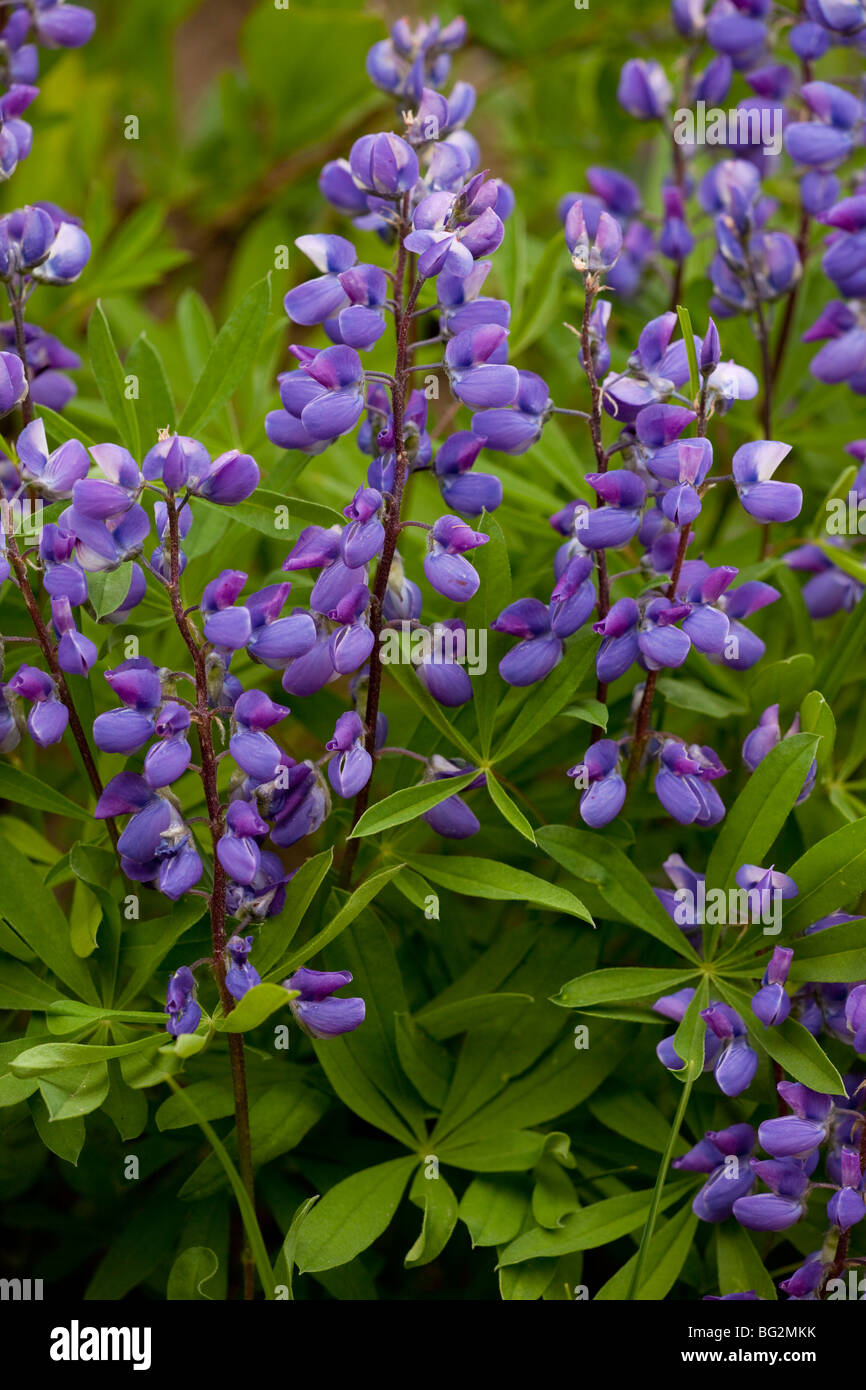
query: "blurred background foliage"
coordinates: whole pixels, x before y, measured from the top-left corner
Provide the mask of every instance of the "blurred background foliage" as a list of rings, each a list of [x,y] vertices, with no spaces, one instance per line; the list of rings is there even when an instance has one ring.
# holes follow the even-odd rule
[[[200,512],[189,541],[185,589],[194,597],[221,564],[247,569],[260,585],[276,580],[291,537],[313,517],[309,503],[342,508],[366,471],[353,440],[342,440],[316,459],[284,454],[265,440],[263,416],[277,405],[276,374],[291,365],[282,296],[310,270],[292,242],[305,232],[348,230],[317,192],[318,170],[364,132],[393,125],[392,106],[370,89],[364,55],[398,13],[429,16],[428,5],[296,0],[284,11],[269,0],[96,0],[98,35],[84,50],[45,55],[33,153],[0,192],[4,209],[47,198],[82,218],[94,244],[91,262],[73,289],[36,297],[34,318],[83,353],[78,395],[64,415],[90,441],[117,437],[87,365],[87,321],[100,300],[127,370],[145,371],[150,343],[166,366],[135,409],[145,447],[159,425],[176,425],[215,333],[254,284],[271,276],[270,308],[235,396],[208,423],[202,437],[214,453],[239,444],[257,456],[268,492],[291,495],[292,531],[274,536],[271,510],[243,529],[215,509]],[[512,184],[518,203],[489,284],[513,304],[512,361],[543,373],[558,404],[585,406],[576,340],[564,324],[579,321],[579,286],[569,267],[556,210],[563,193],[583,189],[589,164],[615,165],[639,181],[650,213],[659,213],[668,153],[663,139],[622,112],[614,99],[619,69],[629,55],[681,58],[666,0],[591,0],[587,10],[560,0],[466,0],[438,5],[443,20],[463,12],[471,35],[454,73],[477,84],[479,101],[471,126],[490,172]],[[177,1160],[194,1181],[198,1154],[173,1131],[147,1134],[135,1146],[149,1177],[147,1200],[128,1197],[113,1149],[90,1145],[82,1165],[61,1164],[68,1195],[56,1202],[48,1186],[26,1192],[47,1156],[30,1130],[3,1153],[2,1186],[20,1235],[19,1261],[80,1293],[79,1266],[87,1266],[89,1297],[121,1298],[137,1285],[162,1298],[174,1243],[207,1245],[221,1255],[212,1297],[223,1297],[230,1220],[224,1194],[185,1205],[177,1200]],[[743,677],[700,660],[700,681],[661,681],[658,726],[716,746],[727,766],[739,768],[739,743],[765,705],[780,699],[784,727],[816,680],[809,651],[818,635],[838,720],[847,715],[841,774],[823,762],[821,789],[784,830],[776,861],[784,867],[811,841],[866,812],[851,780],[866,757],[860,650],[833,671],[833,644],[845,617],[814,627],[788,574],[780,603],[752,621],[769,646],[763,663]],[[619,1081],[558,1127],[580,1138],[580,1182],[627,1166],[640,1186],[651,1184],[677,1092],[653,1056],[657,1031],[622,1021],[596,1069],[621,1065]],[[841,446],[863,433],[862,400],[812,381],[799,335],[829,294],[814,255],[798,302],[796,331],[780,384],[774,434],[796,446],[788,472],[807,492],[799,535],[821,522],[824,496],[845,464]],[[505,482],[505,501],[495,517],[507,538],[514,596],[548,593],[556,539],[546,518],[585,487],[591,457],[581,424],[552,422],[528,458],[485,461]],[[393,938],[412,1011],[467,971],[502,928],[535,930],[540,917],[517,902],[484,907],[453,894],[433,934],[405,885],[389,887],[376,905]],[[497,1297],[493,1257],[470,1263],[465,1232],[433,1266],[404,1273],[401,1257],[418,1232],[418,1211],[404,1206],[385,1240],[361,1259],[322,1275],[316,1289],[345,1299],[376,1296],[393,1297]],[[293,1158],[292,1172],[266,1170],[259,1191],[272,1216],[268,1239],[283,1235],[297,1202],[358,1168],[393,1156],[395,1146],[338,1106]],[[541,1050],[572,1027],[571,1017],[543,1002],[562,982],[600,960],[638,965],[657,959],[648,940],[609,921],[596,934],[566,921],[540,937],[533,1020]],[[575,820],[576,798],[563,773],[587,745],[586,713],[545,727],[507,763],[507,774],[542,821]],[[661,862],[675,848],[702,869],[710,836],[673,827],[647,790],[630,803],[630,821],[607,828],[655,883]],[[709,562],[757,566],[760,534],[723,488],[706,500],[702,528]],[[56,858],[70,823],[48,821],[49,839],[18,809],[2,819],[3,834],[71,895],[73,871]],[[293,703],[289,746],[295,757],[317,756],[347,700],[342,685]],[[670,283],[655,270],[630,304],[615,303],[610,334],[615,368],[622,367],[644,321],[668,307]],[[558,872],[486,806],[472,852],[520,864],[549,878]],[[391,685],[382,704],[392,722],[391,741],[431,754],[442,738]],[[704,218],[682,293],[698,333],[705,327],[712,234]],[[163,664],[181,657],[166,611],[151,597],[137,614],[143,653]],[[711,429],[718,460],[761,431],[755,405],[738,408]],[[745,319],[721,324],[723,354],[758,370],[758,347]],[[386,836],[385,855],[444,847],[417,821]],[[339,805],[318,837],[291,850],[293,865],[348,830],[349,808]],[[27,770],[71,792],[72,762],[38,763],[29,744],[20,751]],[[429,478],[412,479],[408,512],[429,521],[442,507]],[[694,1098],[693,1133],[726,1118],[711,1087]],[[695,1248],[681,1276],[692,1290],[714,1291],[716,1275]],[[595,1288],[632,1252],[627,1238],[596,1258]],[[797,187],[788,172],[771,183],[790,225],[797,216]],[[201,924],[164,963],[170,969],[207,950]],[[409,573],[420,578],[422,535],[413,531],[401,545]],[[631,686],[611,694],[611,730],[625,726]],[[406,778],[390,759],[377,771],[377,799]],[[6,596],[0,617],[4,631],[21,631],[21,616]],[[444,617],[451,609],[424,584],[425,614]],[[267,1082],[268,1062],[252,1049],[251,1088]],[[110,693],[94,678],[80,698],[108,707]],[[528,1265],[524,1293],[505,1275],[505,1297],[537,1297]],[[89,627],[103,642],[100,670],[111,663],[115,634]],[[388,260],[374,239],[358,234],[362,258]],[[190,776],[179,788],[188,815],[200,810]],[[617,1176],[594,1183],[603,1196],[627,1190]],[[205,1081],[226,1059],[207,1056],[195,1073]],[[474,738],[475,712],[467,706],[454,722]],[[721,785],[728,805],[744,779],[739,771]],[[378,982],[359,971],[356,984],[369,1000]],[[311,580],[293,576],[295,599],[303,604]],[[515,718],[523,695],[510,693],[503,716]],[[394,970],[390,946],[379,942],[385,969]],[[104,776],[120,770],[117,759],[101,758]],[[507,970],[479,987],[507,987]],[[491,668],[505,648],[493,634]],[[275,267],[284,247],[290,248],[288,270]],[[390,365],[381,344],[370,365]]]

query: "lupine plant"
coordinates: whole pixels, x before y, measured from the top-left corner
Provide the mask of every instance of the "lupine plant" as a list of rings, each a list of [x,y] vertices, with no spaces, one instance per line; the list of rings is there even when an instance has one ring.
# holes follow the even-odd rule
[[[502,56],[481,13],[382,20],[357,11],[353,120],[338,119],[306,201],[279,201],[294,174],[278,159],[263,182],[275,209],[243,245],[234,306],[219,331],[195,289],[147,309],[127,296],[178,268],[184,254],[161,242],[145,208],[106,245],[106,207],[62,209],[45,194],[14,206],[17,181],[39,143],[41,49],[52,78],[103,41],[91,10],[56,0],[4,6],[0,167],[11,202],[0,220],[0,269],[10,313],[0,332],[2,552],[0,723],[0,964],[2,1188],[56,1234],[45,1275],[90,1298],[410,1298],[831,1300],[850,1296],[866,1256],[866,950],[859,904],[866,889],[866,722],[862,712],[866,450],[850,402],[866,393],[865,11],[858,0],[808,0],[801,13],[761,0],[673,0],[656,56],[630,57],[603,77],[621,131],[638,124],[625,169],[590,161],[568,131],[568,180],[527,208],[507,156],[478,142],[497,100],[478,58]],[[247,58],[301,42],[309,61],[327,34],[309,10],[267,5],[250,20]],[[193,181],[166,196],[178,212],[220,165],[205,133]],[[39,1245],[23,1235],[13,1267],[39,1273]],[[251,91],[238,85],[234,120],[254,124]],[[68,1177],[65,1210],[49,1195]]]

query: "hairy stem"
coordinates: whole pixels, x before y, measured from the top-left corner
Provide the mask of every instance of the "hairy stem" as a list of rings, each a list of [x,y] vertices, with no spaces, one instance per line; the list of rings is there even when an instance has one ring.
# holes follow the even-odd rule
[[[586,276],[584,288],[585,292],[581,331],[581,347],[584,370],[590,390],[591,402],[589,428],[598,471],[604,474],[607,470],[608,461],[602,440],[602,389],[598,381],[591,349],[591,316],[599,288],[597,278]],[[610,590],[605,550],[599,549],[596,553],[596,563],[598,586],[597,612],[599,621],[606,617],[610,607]],[[596,699],[601,704],[606,704],[607,694],[607,684],[599,680],[596,687]],[[601,726],[593,726],[591,732],[591,742],[599,741],[604,732]],[[596,506],[602,505],[602,498],[598,496]]]

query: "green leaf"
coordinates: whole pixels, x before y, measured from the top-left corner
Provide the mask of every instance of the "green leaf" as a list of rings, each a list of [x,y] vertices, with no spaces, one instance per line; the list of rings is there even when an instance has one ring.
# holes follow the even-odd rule
[[[101,395],[112,417],[123,442],[135,459],[140,459],[140,444],[138,418],[134,402],[127,398],[126,378],[127,374],[118,356],[109,325],[101,304],[98,300],[88,323],[87,337],[90,365]]]
[[[213,1025],[218,1032],[243,1033],[257,1027],[278,1010],[287,1006],[291,999],[297,997],[298,991],[290,991],[277,984],[261,983],[250,988],[227,1016],[214,1016]]]
[[[350,833],[349,838],[358,838],[378,833],[413,820],[443,801],[465,789],[476,779],[477,772],[473,770],[462,776],[453,778],[449,777],[401,789],[368,808]]]
[[[825,915],[856,901],[866,887],[866,818],[845,825],[809,848],[789,869],[788,873],[798,885],[799,893],[784,913],[785,937],[802,930]]]
[[[155,1050],[165,1042],[165,1035],[155,1034],[129,1043],[97,1045],[68,1043],[64,1044],[42,1044],[21,1053],[10,1063],[10,1070],[16,1075],[24,1077],[36,1075],[43,1076],[58,1070],[81,1067],[119,1057]]]
[[[510,351],[514,354],[521,353],[541,336],[553,321],[560,302],[561,281],[568,264],[567,253],[563,246],[561,233],[557,233],[548,242],[530,279],[525,298],[525,307],[511,331],[512,341]]]
[[[297,1244],[297,1264],[301,1273],[330,1269],[347,1263],[373,1243],[388,1227],[398,1207],[408,1180],[420,1160],[413,1155],[386,1162],[355,1173],[329,1190],[307,1217],[300,1231]]]
[[[806,695],[801,705],[801,728],[803,732],[815,734],[820,740],[816,755],[818,764],[819,775],[823,776],[831,765],[836,733],[836,722],[830,706],[819,691],[813,690]]]
[[[461,856],[415,855],[407,858],[409,864],[433,883],[464,895],[494,900],[524,901],[554,911],[566,913],[592,923],[592,917],[582,902],[568,890],[548,882],[529,873],[492,860]]]
[[[458,1203],[453,1191],[443,1177],[437,1173],[428,1177],[424,1168],[417,1171],[409,1193],[409,1200],[423,1211],[422,1227],[418,1237],[406,1255],[404,1261],[405,1268],[413,1268],[428,1264],[439,1256],[450,1240],[458,1218]]]
[[[501,742],[495,743],[493,761],[497,763],[503,761],[517,751],[558,714],[574,696],[595,657],[598,642],[591,631],[583,630],[567,643],[563,658],[543,682],[535,686],[509,723]]]
[[[31,1097],[28,1103],[35,1127],[43,1144],[52,1152],[65,1161],[77,1166],[79,1156],[85,1140],[85,1125],[83,1115],[79,1115],[63,1120],[51,1120],[44,1099],[40,1095]]]
[[[736,872],[743,863],[761,864],[767,850],[771,847],[797,800],[815,755],[818,741],[812,734],[799,734],[782,740],[760,763],[718,828],[706,871],[707,886],[727,889],[733,885]]]
[[[609,967],[567,982],[551,1002],[567,1008],[581,1008],[604,1003],[661,996],[679,990],[696,977],[693,971],[671,971],[655,968]]]
[[[689,369],[689,377],[690,393],[692,401],[697,401],[699,395],[701,378],[699,373],[691,318],[688,309],[678,304],[676,310],[680,328],[685,345]]]
[[[508,794],[494,773],[490,771],[486,776],[485,782],[489,795],[497,808],[509,824],[534,845],[536,841],[535,834],[531,825],[527,818]]]
[[[856,669],[855,663],[866,645],[866,602],[861,598],[849,616],[841,632],[829,647],[828,651],[815,676],[814,684],[829,702],[834,700],[847,676],[851,676]]]
[[[388,867],[369,877],[348,897],[332,920],[309,940],[290,954],[275,974],[292,973],[299,965],[304,964],[349,927],[393,877],[401,871],[402,863]]]
[[[804,984],[810,981],[826,983],[855,982],[866,979],[866,931],[863,917],[856,920],[825,929],[808,937],[798,940],[794,957],[789,972],[790,982]]]
[[[300,1204],[294,1214],[280,1252],[274,1267],[274,1281],[277,1286],[283,1285],[286,1290],[286,1300],[293,1300],[293,1278],[299,1234],[304,1221],[319,1199],[317,1193]]]
[[[210,1296],[204,1292],[203,1286],[215,1276],[219,1267],[218,1257],[211,1248],[199,1246],[190,1246],[181,1252],[173,1264],[168,1277],[166,1296],[167,1301],[210,1301]]]
[[[74,994],[94,1004],[99,1000],[88,967],[76,956],[71,947],[68,924],[51,891],[43,886],[29,861],[0,837],[0,854],[4,869],[0,877],[0,914],[8,920],[31,949]]]
[[[138,399],[135,403],[139,421],[139,430],[143,452],[147,452],[157,441],[160,429],[174,430],[175,408],[165,366],[159,353],[143,332],[135,341],[127,357],[126,372],[138,377]]]
[[[32,776],[4,760],[0,765],[0,798],[41,811],[62,815],[69,818],[91,821],[92,813],[76,804],[61,793],[47,785],[45,781]]]
[[[744,703],[731,698],[707,687],[696,680],[678,677],[661,677],[657,683],[657,691],[667,701],[677,707],[703,714],[715,719],[729,719],[746,713],[747,707]]]
[[[270,307],[270,274],[251,288],[235,309],[217,336],[209,356],[197,380],[179,423],[179,432],[197,435],[229,401],[251,366],[259,350],[264,327]]]
[[[580,720],[606,730],[609,718],[609,711],[606,705],[601,704],[598,700],[588,698],[576,704],[568,707],[561,712],[563,716]]]
[[[723,995],[742,1016],[747,1025],[752,1041],[780,1064],[788,1075],[813,1090],[843,1096],[847,1092],[842,1078],[815,1038],[799,1023],[790,1017],[779,1025],[766,1028],[753,1012],[749,995],[724,980],[718,985]]]
[[[501,1021],[512,1010],[524,1008],[533,1002],[532,996],[516,993],[502,993],[478,996],[438,1006],[428,1006],[417,1021],[433,1039],[442,1040],[476,1027],[481,1027]]]
[[[276,918],[267,919],[259,931],[256,942],[256,963],[260,975],[267,974],[294,938],[318,890],[332,867],[334,850],[330,847],[321,853],[306,860],[296,872],[286,887],[286,900],[283,909]]]
[[[499,1175],[492,1177],[476,1177],[467,1188],[459,1207],[459,1218],[467,1227],[473,1247],[487,1247],[507,1244],[518,1235],[527,1212],[529,1203],[527,1194],[521,1180]]]
[[[725,1221],[716,1225],[716,1254],[719,1290],[720,1295],[753,1291],[766,1300],[773,1301],[777,1299],[776,1287],[754,1245],[748,1232],[734,1221]]]
[[[419,707],[428,720],[448,741],[450,746],[461,753],[476,768],[484,761],[481,755],[468,740],[461,734],[447,717],[442,708],[429,694],[421,684],[415,671],[411,667],[395,663],[388,666],[388,672]]]
[[[443,1162],[472,1172],[496,1172],[527,1171],[535,1167],[545,1153],[551,1136],[531,1130],[520,1129],[509,1133],[500,1133],[491,1137],[461,1143],[459,1130],[439,1145],[438,1152]]]
[[[114,570],[95,573],[88,578],[88,592],[98,620],[116,611],[128,594],[132,573],[132,562],[127,562]]]
[[[109,1093],[109,1074],[105,1062],[95,1061],[85,1065],[70,1067],[40,1079],[39,1088],[49,1110],[51,1122],[64,1121],[90,1113],[102,1106]]]
[[[571,1253],[605,1245],[642,1227],[649,1213],[653,1195],[652,1190],[642,1190],[604,1199],[567,1217],[556,1231],[534,1228],[519,1236],[502,1251],[499,1262],[500,1266],[516,1264],[528,1259]],[[658,1210],[663,1210],[681,1199],[694,1183],[681,1181],[670,1185],[662,1194]]]
[[[638,1301],[660,1301],[665,1299],[676,1281],[693,1246],[698,1220],[688,1202],[656,1232],[648,1248],[646,1272],[633,1296]],[[621,1300],[627,1297],[640,1254],[636,1254],[600,1288],[594,1299],[600,1301]]]
[[[641,929],[673,949],[677,954],[696,960],[696,955],[682,932],[678,929],[661,904],[644,876],[608,837],[563,825],[545,826],[537,832],[537,840],[542,849],[577,879],[597,887],[602,897],[623,920]]]

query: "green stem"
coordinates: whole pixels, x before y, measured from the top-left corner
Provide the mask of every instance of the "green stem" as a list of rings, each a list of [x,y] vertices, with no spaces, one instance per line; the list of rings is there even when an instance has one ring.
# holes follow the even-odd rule
[[[627,1298],[631,1302],[637,1297],[642,1273],[658,1214],[663,1190],[673,1155],[673,1150],[680,1132],[695,1078],[695,1063],[691,1059],[687,1065],[687,1070],[683,1085],[683,1092],[661,1161],[648,1217],[641,1242]]]
[[[273,1301],[275,1296],[272,1270],[254,1208],[244,1185],[225,1147],[214,1130],[191,1099],[185,1089],[179,1086],[172,1076],[166,1076],[167,1083],[174,1093],[181,1097],[211,1146],[226,1175],[234,1193],[259,1277],[267,1299]]]

